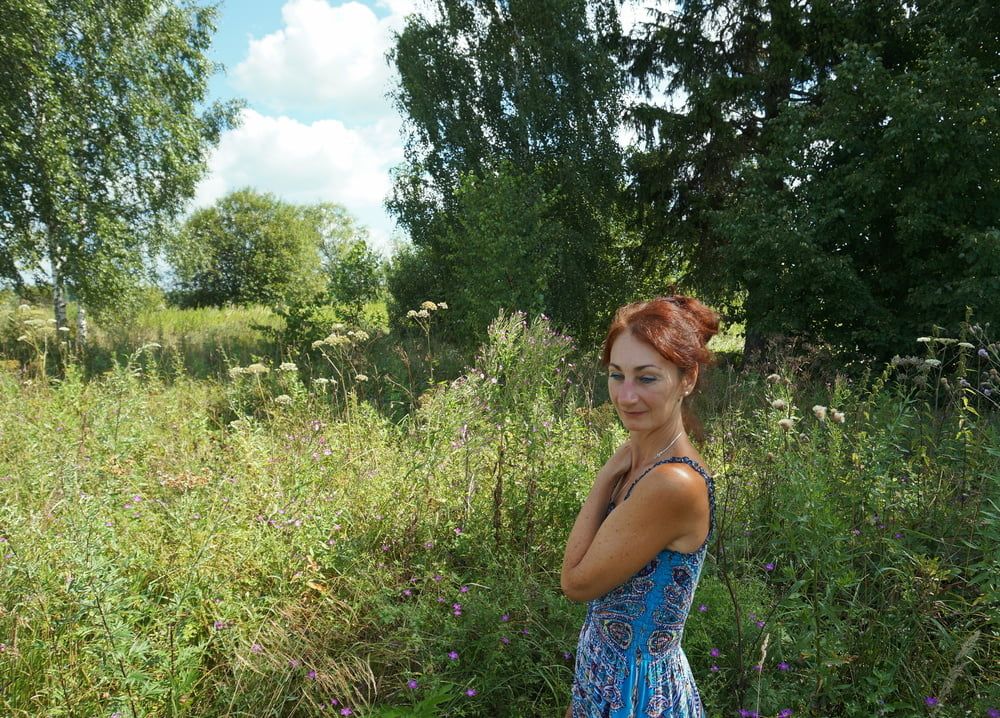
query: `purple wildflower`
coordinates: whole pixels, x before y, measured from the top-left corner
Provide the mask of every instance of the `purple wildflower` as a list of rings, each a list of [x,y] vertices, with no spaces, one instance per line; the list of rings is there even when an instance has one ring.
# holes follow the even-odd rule
[[[712,648],[710,651],[710,656],[714,657],[718,657],[720,654],[720,650],[717,648]]]
[[[472,697],[476,695],[477,691],[473,688],[470,688],[465,691],[465,695]]]
[[[708,608],[705,604],[700,604],[698,607],[698,611],[701,612],[705,612],[709,609]]]
[[[414,679],[410,679],[407,683],[407,687],[412,690],[416,690],[418,687],[418,682]]]
[[[788,663],[783,661],[777,665],[777,666],[779,670],[783,671],[787,671],[790,667]]]
[[[450,660],[454,661],[458,659],[459,655],[455,650],[448,652],[448,656]]]
[[[935,706],[939,704],[939,699],[933,696],[929,696],[924,699],[925,704],[928,706]]]

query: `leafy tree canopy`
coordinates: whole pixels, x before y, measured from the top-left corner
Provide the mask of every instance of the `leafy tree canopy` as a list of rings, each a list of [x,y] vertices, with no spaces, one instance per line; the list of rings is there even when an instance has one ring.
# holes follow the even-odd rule
[[[169,0],[8,0],[0,28],[0,276],[20,286],[23,270],[50,277],[56,291],[57,312],[65,288],[75,292],[83,302],[95,307],[115,301],[149,265],[168,224],[188,200],[204,170],[206,153],[236,120],[237,103],[205,105],[208,78],[216,68],[208,58],[217,8]]]

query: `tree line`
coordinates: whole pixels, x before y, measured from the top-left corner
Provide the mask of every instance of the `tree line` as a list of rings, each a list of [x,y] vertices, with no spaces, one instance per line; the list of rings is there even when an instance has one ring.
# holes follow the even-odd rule
[[[240,102],[205,104],[215,7],[161,0],[11,0],[0,34],[0,271],[7,284],[22,285],[25,272],[45,275],[54,289],[56,320],[63,327],[66,294],[95,309],[115,305],[166,256],[174,272],[178,302],[265,301],[301,323],[311,307],[333,301],[354,314],[387,283],[394,318],[427,299],[448,300],[448,329],[457,342],[475,342],[501,306],[545,314],[587,343],[597,339],[613,307],[632,299],[675,290],[695,293],[745,326],[749,354],[775,334],[826,342],[839,351],[881,358],[912,351],[914,337],[961,320],[970,306],[980,322],[997,321],[1000,284],[1000,144],[997,132],[1000,18],[987,0],[800,2],[789,0],[710,0],[656,5],[635,28],[623,29],[621,17],[642,7],[631,0],[435,0],[407,19],[388,57],[399,77],[392,94],[404,120],[405,159],[395,170],[387,207],[410,239],[384,266],[355,221],[336,205],[295,206],[246,187],[177,222],[222,131],[237,124]]]

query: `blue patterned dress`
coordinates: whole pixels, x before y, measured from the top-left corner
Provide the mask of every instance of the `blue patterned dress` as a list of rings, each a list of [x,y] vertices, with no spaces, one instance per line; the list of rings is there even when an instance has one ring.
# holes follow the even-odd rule
[[[715,500],[713,479],[698,463],[687,457],[670,457],[651,466],[629,488],[625,500],[638,482],[656,465],[683,462],[698,471],[706,481],[710,504],[710,532],[702,546],[692,554],[665,549],[622,585],[589,602],[577,649],[571,708],[572,718],[703,718],[706,714],[688,662],[681,646],[684,625],[690,610],[709,541],[715,530]],[[613,501],[608,507],[608,515],[614,507]]]

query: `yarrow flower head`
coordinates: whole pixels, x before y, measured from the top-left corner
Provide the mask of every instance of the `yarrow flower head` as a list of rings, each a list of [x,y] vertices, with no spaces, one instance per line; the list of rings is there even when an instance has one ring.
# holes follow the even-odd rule
[[[424,300],[420,305],[421,310],[433,311],[437,311],[438,307],[436,303],[428,300]]]
[[[292,362],[282,362],[279,367],[279,371],[288,372],[293,372],[299,370],[296,364]]]
[[[779,420],[778,424],[783,430],[788,431],[794,428],[794,421],[789,418],[784,418]]]
[[[777,410],[783,410],[787,409],[787,403],[782,399],[776,399],[771,402],[771,407]]]
[[[293,404],[293,398],[286,394],[282,394],[275,397],[274,399],[274,403],[286,406]]]
[[[812,409],[813,413],[819,421],[825,421],[827,417],[827,407],[822,405],[815,405]]]
[[[260,375],[268,373],[269,369],[264,365],[258,362],[251,364],[244,369],[243,373],[255,375]]]

